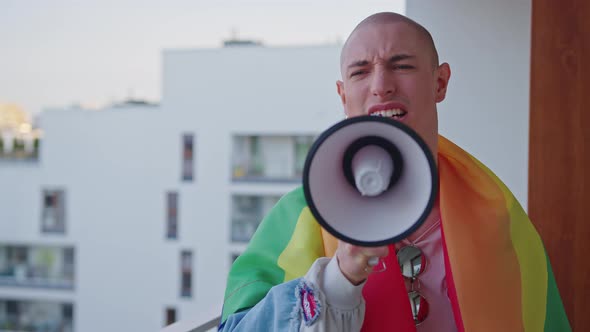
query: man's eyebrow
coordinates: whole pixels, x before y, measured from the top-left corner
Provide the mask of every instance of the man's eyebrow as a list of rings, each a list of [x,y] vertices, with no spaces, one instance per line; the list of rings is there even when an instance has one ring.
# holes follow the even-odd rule
[[[388,62],[390,63],[394,63],[405,60],[415,58],[415,56],[414,55],[406,54],[397,54],[389,58]],[[348,64],[347,69],[349,69],[357,67],[362,67],[368,65],[369,62],[366,60],[360,60],[352,62],[349,66]]]
[[[355,61],[349,65],[348,64],[348,69],[356,67],[362,67],[368,65],[369,62],[366,60],[357,60],[359,61]]]
[[[415,57],[414,55],[404,54],[398,54],[393,56],[389,59],[389,63],[395,63],[403,60],[416,58]]]

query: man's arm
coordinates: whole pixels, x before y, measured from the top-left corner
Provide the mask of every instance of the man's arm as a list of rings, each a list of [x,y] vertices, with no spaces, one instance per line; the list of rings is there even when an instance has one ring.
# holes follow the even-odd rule
[[[231,315],[219,329],[224,332],[237,331],[304,331],[308,332],[339,331],[359,331],[362,325],[364,314],[364,301],[362,297],[362,288],[364,284],[353,286],[340,271],[336,258],[318,258],[311,267],[305,277],[275,286],[269,292],[261,301],[252,308]]]

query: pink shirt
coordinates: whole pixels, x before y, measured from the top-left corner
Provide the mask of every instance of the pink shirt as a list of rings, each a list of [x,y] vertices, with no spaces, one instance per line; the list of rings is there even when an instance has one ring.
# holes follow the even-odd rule
[[[417,290],[426,299],[429,304],[429,312],[427,317],[422,323],[417,326],[417,331],[422,332],[441,331],[439,332],[453,331],[457,331],[451,304],[447,292],[447,288],[443,250],[441,234],[440,219],[423,233],[417,237],[414,241],[404,240],[396,244],[396,248],[400,248],[406,245],[412,244],[421,249],[426,258],[426,266],[424,271],[418,277],[419,282],[415,282],[414,290]]]

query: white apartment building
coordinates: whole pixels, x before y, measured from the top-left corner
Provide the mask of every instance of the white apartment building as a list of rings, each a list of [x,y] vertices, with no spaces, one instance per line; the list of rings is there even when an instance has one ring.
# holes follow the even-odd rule
[[[155,331],[171,321],[220,310],[227,272],[233,259],[242,251],[261,218],[280,196],[298,185],[306,153],[315,135],[343,117],[334,83],[338,75],[339,46],[288,48],[243,47],[218,49],[165,51],[163,55],[163,97],[160,107],[130,104],[97,111],[78,109],[47,110],[40,119],[44,134],[37,159],[3,158],[0,162],[0,199],[3,203],[0,216],[0,328],[46,327],[58,332],[60,325],[72,326],[66,331]]]
[[[129,104],[97,111],[74,109],[45,111],[39,121],[44,133],[38,156],[27,160],[0,155],[0,330],[32,327],[49,331],[155,331],[171,321],[197,317],[210,318],[221,309],[226,278],[231,262],[243,249],[261,217],[279,196],[299,185],[302,162],[313,137],[344,117],[334,82],[339,78],[339,45],[281,48],[253,47],[164,51],[162,67],[162,100],[159,106]],[[439,106],[441,132],[482,160],[508,184],[522,204],[526,206],[527,174],[530,1],[482,2],[474,6],[455,0],[443,4],[433,1],[407,2],[407,14],[426,24],[437,42],[441,59],[450,63],[453,71],[447,100]],[[486,38],[470,38],[473,31]],[[496,52],[502,43],[506,48]]]

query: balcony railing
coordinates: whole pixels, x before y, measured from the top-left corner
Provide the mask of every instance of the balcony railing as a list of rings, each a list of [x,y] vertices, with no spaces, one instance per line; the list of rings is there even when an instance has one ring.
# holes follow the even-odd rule
[[[73,319],[62,317],[54,317],[50,319],[44,319],[34,315],[36,314],[28,311],[27,313],[13,314],[9,314],[5,315],[0,318],[0,332],[25,332],[32,331],[55,332],[73,332]],[[25,323],[22,319],[23,316],[33,317],[31,321],[30,317]]]
[[[232,182],[237,183],[260,183],[277,184],[281,184],[286,183],[284,184],[300,183],[302,178],[300,174],[298,174],[291,176],[276,177],[272,177],[261,175],[246,175],[238,177],[234,176],[231,179]]]
[[[19,287],[42,288],[55,289],[70,290],[74,289],[74,281],[66,279],[55,279],[39,277],[28,277],[23,279],[17,278],[13,276],[0,276],[0,286]]]
[[[232,219],[231,234],[231,238],[232,242],[248,243],[256,230],[263,216],[254,216],[246,218],[245,217]]]
[[[40,140],[38,139],[29,142],[29,141],[16,140],[13,142],[4,142],[0,137],[0,161],[37,161],[39,157],[40,149]]]
[[[210,316],[209,319],[196,318],[183,320],[170,325],[162,329],[160,332],[198,332],[217,331],[218,326],[220,322],[221,316]]]

